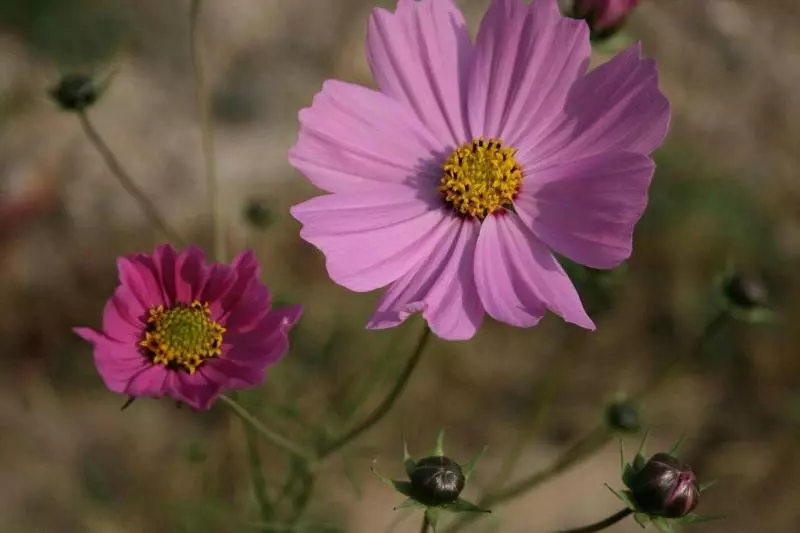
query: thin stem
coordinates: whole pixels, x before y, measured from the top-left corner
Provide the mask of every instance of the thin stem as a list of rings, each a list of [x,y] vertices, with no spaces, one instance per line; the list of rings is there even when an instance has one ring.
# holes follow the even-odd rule
[[[252,430],[245,431],[245,435],[251,483],[253,487],[254,495],[259,507],[259,511],[261,520],[266,523],[272,519],[273,509],[267,490],[266,481],[263,474],[263,467],[258,447],[257,433]]]
[[[182,240],[161,215],[153,203],[148,197],[138,186],[130,175],[125,170],[117,157],[105,142],[102,137],[89,118],[85,111],[81,110],[77,112],[80,123],[87,137],[100,154],[109,170],[118,180],[127,193],[136,201],[148,220],[172,242],[182,246]]]
[[[403,391],[420,360],[425,347],[430,337],[430,328],[426,325],[411,356],[407,362],[405,367],[394,386],[383,400],[362,422],[340,437],[322,446],[318,452],[318,458],[322,459],[337,451],[379,422],[390,410]]]
[[[274,444],[291,454],[310,463],[314,460],[312,455],[284,437],[274,432],[268,428],[252,415],[242,406],[229,396],[221,395],[219,399],[229,407],[245,423],[261,435]]]
[[[198,32],[198,22],[203,2],[199,0],[192,0],[190,7],[190,53],[195,79],[197,107],[201,123],[202,146],[204,157],[209,207],[212,218],[214,241],[214,255],[217,261],[224,262],[227,258],[227,246],[222,208],[217,179],[216,166],[214,133],[210,102],[203,64],[200,55],[200,40]]]
[[[632,514],[632,510],[628,508],[625,508],[610,516],[603,520],[590,525],[558,532],[559,533],[592,533],[597,532],[617,523]]]
[[[423,519],[421,524],[420,533],[427,533],[429,529],[430,523],[429,519],[428,514],[426,511],[424,514],[423,512]]]

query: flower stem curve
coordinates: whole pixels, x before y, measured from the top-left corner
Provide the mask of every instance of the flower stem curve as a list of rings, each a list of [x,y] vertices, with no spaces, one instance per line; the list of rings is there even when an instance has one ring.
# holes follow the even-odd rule
[[[76,113],[84,132],[91,143],[100,154],[108,168],[129,195],[135,200],[150,223],[160,231],[172,242],[177,245],[182,245],[183,241],[176,232],[159,212],[152,201],[139,187],[131,176],[124,168],[117,157],[105,141],[88,116],[85,110],[81,110]]]
[[[560,531],[557,533],[592,533],[600,531],[619,522],[632,514],[632,510],[628,508],[625,508],[610,516],[596,523],[581,527]]]

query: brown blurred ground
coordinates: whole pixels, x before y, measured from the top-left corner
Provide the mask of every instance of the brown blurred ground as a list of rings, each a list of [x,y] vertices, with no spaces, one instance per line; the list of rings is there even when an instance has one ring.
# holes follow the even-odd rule
[[[516,330],[489,322],[470,343],[435,342],[394,414],[357,444],[348,465],[364,491],[360,499],[344,476],[342,461],[332,460],[322,475],[308,516],[353,532],[383,531],[395,518],[396,495],[367,475],[370,458],[379,454],[383,471],[400,476],[401,434],[407,434],[413,451],[427,449],[439,427],[446,427],[452,454],[460,461],[487,443],[490,448],[468,497],[495,472],[556,362],[568,357],[569,371],[548,419],[519,464],[519,476],[540,468],[599,421],[601,403],[617,391],[632,390],[688,347],[709,314],[713,277],[731,260],[766,270],[784,321],[778,326],[727,325],[684,377],[649,404],[655,450],[687,432],[686,454],[703,478],[721,481],[704,499],[700,512],[728,515],[728,520],[696,526],[698,532],[787,533],[800,532],[800,350],[795,325],[800,314],[800,181],[798,177],[800,125],[800,9],[795,0],[647,0],[630,24],[649,54],[660,62],[663,86],[674,104],[674,124],[668,145],[662,149],[650,207],[636,234],[636,251],[623,280],[598,299],[586,294],[597,310],[598,331],[590,335],[550,317],[534,330]],[[150,249],[158,239],[84,138],[74,117],[57,112],[44,93],[62,71],[119,69],[112,87],[91,115],[111,146],[175,225],[206,247],[210,244],[187,44],[187,2],[70,0],[4,0],[0,10],[0,333],[4,342],[0,367],[0,531],[12,533],[68,532],[199,532],[258,531],[243,524],[258,520],[249,489],[240,428],[221,407],[201,416],[174,409],[168,402],[140,401],[120,415],[121,398],[105,391],[95,373],[88,348],[68,332],[74,324],[98,325],[103,303],[115,283],[114,260],[118,254]],[[307,105],[325,77],[371,84],[363,53],[365,21],[373,2],[366,0],[208,0],[202,23],[205,55],[214,90],[219,164],[234,249],[253,247],[264,263],[264,278],[281,300],[302,301],[307,309],[292,355],[277,368],[268,387],[245,397],[267,418],[272,405],[292,403],[314,423],[326,415],[343,390],[353,390],[386,354],[397,357],[382,379],[388,387],[420,326],[418,320],[389,332],[365,332],[362,328],[377,295],[350,294],[327,281],[320,256],[300,240],[286,208],[315,192],[286,162],[285,152],[297,136],[296,111]],[[613,445],[586,464],[480,522],[474,531],[545,532],[598,519],[620,506],[602,483],[617,485],[617,449]],[[255,198],[268,207],[270,226],[261,231],[244,222],[245,205]],[[281,456],[266,446],[268,478],[277,485],[286,467]],[[460,1],[475,28],[487,1]],[[405,519],[394,531],[418,531],[418,517]],[[335,351],[322,350],[332,333],[339,339]],[[609,531],[638,531],[632,521]]]

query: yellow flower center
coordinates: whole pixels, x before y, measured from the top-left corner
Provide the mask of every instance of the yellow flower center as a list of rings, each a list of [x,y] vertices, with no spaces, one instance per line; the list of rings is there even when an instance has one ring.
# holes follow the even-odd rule
[[[522,170],[515,159],[516,149],[504,147],[501,140],[492,138],[486,139],[479,137],[471,142],[463,144],[455,150],[443,164],[443,174],[438,190],[443,196],[444,201],[460,214],[481,219],[501,208],[511,206],[514,198],[519,191],[522,180]]]
[[[220,356],[225,328],[212,319],[208,303],[195,300],[190,304],[179,304],[167,309],[160,305],[150,308],[147,320],[147,329],[139,345],[153,355],[152,362],[176,369],[183,368],[191,374],[207,359]]]

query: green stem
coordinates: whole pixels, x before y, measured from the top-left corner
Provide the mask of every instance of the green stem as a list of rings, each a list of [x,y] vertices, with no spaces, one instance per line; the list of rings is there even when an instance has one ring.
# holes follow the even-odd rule
[[[548,467],[503,489],[487,493],[477,504],[481,507],[492,507],[512,500],[550,480],[592,456],[611,440],[613,433],[605,424],[601,424],[565,452]],[[686,362],[696,359],[702,351],[706,344],[725,322],[728,316],[727,312],[720,312],[706,325],[701,334],[694,342],[692,348],[679,355],[668,368],[661,373],[633,399],[642,400],[656,392],[678,374]],[[479,515],[464,515],[449,528],[450,533],[456,532],[479,517]]]
[[[227,242],[225,232],[225,224],[217,180],[214,135],[210,100],[202,61],[200,55],[200,41],[198,33],[198,21],[202,6],[202,0],[192,0],[190,7],[190,52],[195,78],[197,107],[201,123],[202,149],[204,157],[209,207],[212,218],[214,242],[214,255],[217,261],[222,262],[227,261]]]
[[[182,240],[161,215],[153,203],[148,197],[137,185],[131,176],[125,170],[119,160],[103,139],[89,118],[86,112],[82,110],[77,113],[81,125],[87,137],[100,154],[109,169],[125,190],[137,203],[151,224],[159,230],[172,242],[178,245],[182,245]]]
[[[284,437],[272,431],[263,424],[232,398],[226,395],[221,395],[219,399],[229,407],[245,424],[276,445],[292,455],[310,463],[314,461],[314,457],[309,452],[304,450]]]
[[[407,362],[405,367],[394,386],[380,404],[359,424],[343,435],[321,446],[317,453],[320,460],[339,450],[379,422],[390,410],[403,391],[420,360],[425,347],[430,337],[430,328],[426,325],[411,356]]]
[[[572,529],[560,531],[559,533],[592,533],[597,532],[617,523],[632,514],[632,510],[628,508],[625,508],[603,520],[590,525]]]
[[[257,433],[251,430],[245,432],[246,443],[250,476],[255,498],[258,504],[261,520],[266,523],[272,520],[273,508],[267,491],[266,482],[263,473],[263,467],[258,447]]]
[[[421,524],[420,533],[427,533],[429,529],[430,523],[429,519],[428,514],[426,511],[424,514],[423,512],[423,519]]]

